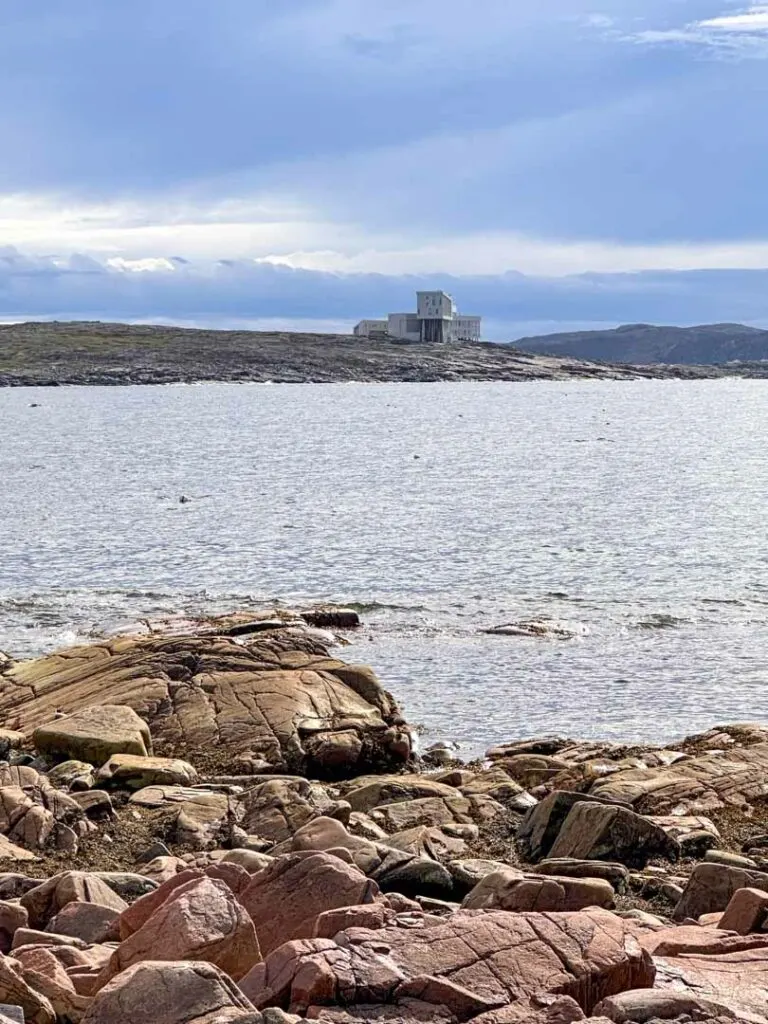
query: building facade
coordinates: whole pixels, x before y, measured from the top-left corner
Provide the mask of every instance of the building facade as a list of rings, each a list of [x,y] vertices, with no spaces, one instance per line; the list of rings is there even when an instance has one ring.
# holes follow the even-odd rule
[[[452,297],[443,291],[418,291],[415,313],[391,313],[386,320],[363,320],[353,329],[356,337],[387,337],[403,340],[428,343],[477,342],[481,340],[482,317],[459,315],[456,305]]]

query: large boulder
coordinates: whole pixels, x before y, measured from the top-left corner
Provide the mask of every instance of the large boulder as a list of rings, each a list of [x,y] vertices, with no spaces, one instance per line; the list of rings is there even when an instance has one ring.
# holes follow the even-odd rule
[[[379,887],[356,867],[328,853],[316,852],[286,854],[277,858],[266,868],[253,876],[251,882],[239,898],[255,925],[262,952],[265,956],[284,942],[294,939],[309,938],[313,935],[317,918],[324,912],[333,909],[371,903],[379,893]]]
[[[24,978],[22,966],[17,960],[0,954],[0,1003],[21,1007],[24,1013],[25,1024],[56,1024],[57,1016],[52,1004],[46,996],[36,991]]]
[[[741,868],[713,862],[701,862],[695,866],[689,877],[686,887],[674,911],[675,920],[691,919],[696,920],[703,915],[725,910],[734,894],[740,889],[755,888],[768,891],[768,873]]]
[[[257,1007],[278,1005],[300,1013],[315,1005],[391,1002],[403,985],[437,978],[443,985],[443,1004],[464,1007],[459,1019],[519,1003],[526,1008],[533,998],[553,994],[572,996],[587,1014],[603,998],[628,989],[652,986],[655,972],[648,954],[639,947],[624,921],[605,910],[590,910],[572,914],[514,914],[501,911],[458,912],[444,922],[421,928],[386,927],[371,932],[360,928],[329,939],[290,942],[278,948],[241,982],[241,988]]]
[[[20,902],[28,913],[30,926],[34,928],[42,928],[66,906],[72,902],[93,903],[120,913],[127,908],[127,904],[113,889],[97,876],[91,873],[75,871],[67,871],[54,876],[22,895]]]
[[[544,876],[523,876],[513,867],[487,874],[463,900],[462,907],[469,910],[495,909],[513,911],[575,911],[590,907],[613,908],[615,899],[614,889],[606,879]]]
[[[680,859],[680,846],[661,827],[625,807],[607,805],[583,801],[575,804],[568,814],[549,853],[551,859],[568,858],[617,861],[631,868],[643,868],[653,858]]]
[[[74,759],[100,766],[114,754],[132,754],[146,757],[152,750],[150,731],[146,723],[128,706],[102,704],[85,708],[72,714],[61,716],[36,728],[33,734],[34,745],[41,754],[64,760]]]
[[[217,878],[203,877],[193,879],[174,889],[165,901],[139,928],[121,942],[101,975],[99,987],[105,985],[117,974],[138,963],[145,961],[206,961],[220,968],[236,981],[262,959],[252,920],[226,884]]]
[[[250,788],[238,799],[235,812],[237,823],[249,834],[253,834],[273,843],[280,843],[292,838],[297,831],[314,819],[320,817],[331,817],[345,821],[349,819],[350,808],[347,802],[331,800],[321,785],[299,778],[284,778],[265,781]]]
[[[87,828],[84,814],[78,803],[69,795],[54,788],[46,777],[30,766],[5,766],[0,769],[0,834],[8,839],[7,856],[12,859],[24,859],[23,855],[15,854],[13,847],[18,846],[28,850],[39,850],[55,845],[69,836],[73,853],[77,848],[77,835]]]
[[[554,791],[529,810],[520,824],[516,838],[518,847],[523,858],[528,861],[535,862],[549,856],[552,848],[566,819],[575,805],[580,802],[587,801],[598,802],[614,806],[616,801],[598,800],[584,793],[567,791]]]
[[[114,979],[98,993],[82,1020],[82,1024],[138,1024],[144,1022],[156,1024],[260,1024],[262,1018],[253,1011],[252,1005],[234,983],[223,971],[206,962],[143,962],[130,967]]]
[[[74,715],[108,697],[112,704],[131,706],[148,725],[157,751],[182,755],[186,749],[212,751],[221,760],[247,751],[277,767],[305,774],[341,775],[403,764],[411,755],[411,736],[393,699],[384,691],[371,670],[332,659],[317,642],[307,643],[297,636],[267,636],[244,640],[218,636],[166,636],[117,637],[95,645],[77,647],[31,661],[0,668],[0,717],[7,725],[28,733],[54,719],[56,711]]]

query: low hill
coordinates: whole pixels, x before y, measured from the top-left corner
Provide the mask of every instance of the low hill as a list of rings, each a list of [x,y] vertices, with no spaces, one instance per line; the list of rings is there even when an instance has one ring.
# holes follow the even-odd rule
[[[573,332],[521,339],[514,344],[527,351],[599,361],[647,364],[683,364],[716,365],[735,361],[748,362],[768,360],[768,331],[739,324],[718,324],[688,327],[658,326],[632,323],[612,330]]]
[[[724,369],[716,366],[646,366],[587,361],[566,355],[531,354],[513,346],[468,343],[447,345],[353,338],[345,335],[211,330],[95,322],[0,324],[0,386],[75,384],[113,385],[124,384],[156,384],[204,381],[298,383],[429,381],[506,381],[548,379],[702,378],[732,374],[768,377],[768,364]]]

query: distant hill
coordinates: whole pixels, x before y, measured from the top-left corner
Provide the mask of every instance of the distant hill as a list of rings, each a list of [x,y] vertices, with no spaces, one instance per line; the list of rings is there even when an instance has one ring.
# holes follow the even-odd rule
[[[586,360],[638,364],[678,364],[713,365],[734,362],[754,362],[768,359],[768,331],[739,324],[718,324],[688,327],[658,326],[643,324],[630,324],[611,330],[575,332],[520,339],[514,342],[515,347],[525,351],[577,358]]]

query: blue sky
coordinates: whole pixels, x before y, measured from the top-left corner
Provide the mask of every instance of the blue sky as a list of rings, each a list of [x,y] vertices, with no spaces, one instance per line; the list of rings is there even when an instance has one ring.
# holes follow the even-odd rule
[[[688,323],[727,319],[768,324],[768,6],[716,0],[348,0],[77,0],[4,0],[0,16],[0,319],[62,317],[343,328],[359,318],[409,306],[417,286],[448,286],[464,310],[487,316],[487,336],[499,339],[575,326],[643,320]]]

